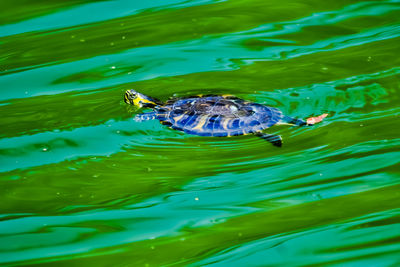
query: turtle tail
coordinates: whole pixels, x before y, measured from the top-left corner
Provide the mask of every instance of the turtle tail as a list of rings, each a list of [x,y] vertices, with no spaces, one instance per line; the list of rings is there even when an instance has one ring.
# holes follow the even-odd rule
[[[320,122],[326,117],[329,115],[326,113],[325,113],[319,116],[307,118],[306,123],[307,121],[307,125],[313,125]]]
[[[307,122],[301,119],[299,119],[287,116],[284,116],[282,119],[282,121],[286,123],[295,125],[299,126],[303,126],[307,125]]]
[[[319,116],[307,118],[306,120],[294,118],[288,116],[284,116],[281,120],[287,123],[299,126],[306,126],[306,125],[310,126],[320,122],[326,117],[329,115],[326,113],[325,113]]]

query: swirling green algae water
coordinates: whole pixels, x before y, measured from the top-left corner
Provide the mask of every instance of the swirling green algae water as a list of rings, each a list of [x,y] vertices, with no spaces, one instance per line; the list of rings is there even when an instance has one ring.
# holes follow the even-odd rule
[[[194,0],[100,1],[78,0],[61,2],[46,0],[28,1],[2,1],[0,23],[0,208],[0,263],[5,265],[126,266],[169,266],[182,265],[205,266],[400,266],[400,56],[400,1],[310,0],[291,1],[239,0]],[[287,114],[301,118],[326,112],[331,115],[322,123],[308,128],[274,126],[268,132],[281,134],[285,144],[281,149],[253,136],[214,138],[192,136],[166,128],[156,121],[136,122],[131,119],[138,111],[129,109],[122,101],[124,91],[131,88],[163,100],[173,95],[184,96],[203,93],[236,95],[249,100],[278,107]]]

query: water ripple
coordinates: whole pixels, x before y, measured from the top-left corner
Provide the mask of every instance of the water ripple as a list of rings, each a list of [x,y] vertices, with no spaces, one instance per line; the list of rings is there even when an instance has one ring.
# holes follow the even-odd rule
[[[141,13],[143,12],[156,11],[168,9],[178,9],[191,6],[211,4],[221,2],[226,0],[197,0],[193,1],[183,0],[170,0],[166,1],[154,0],[149,0],[142,2],[134,2],[127,0],[120,0],[116,1],[101,1],[78,6],[65,10],[36,18],[31,19],[12,24],[4,25],[0,26],[0,37],[36,31],[47,31],[55,29],[60,29],[70,27],[77,27],[82,25],[115,19],[130,15]],[[73,17],[73,20],[69,19]]]
[[[399,118],[400,62],[398,58],[400,30],[398,0],[378,1],[303,1],[291,2],[254,0],[238,1],[199,0],[193,1],[180,0],[136,2],[80,0],[62,4],[42,2],[20,5],[18,11],[6,3],[4,20],[10,24],[0,26],[2,53],[0,57],[0,200],[0,263],[5,264],[25,264],[103,265],[150,266],[189,265],[319,265],[340,266],[344,265],[389,266],[398,264],[400,159]],[[283,146],[278,148],[253,135],[222,138],[193,136],[169,129],[156,121],[136,122],[131,118],[141,110],[123,104],[123,92],[130,87],[162,100],[196,94],[232,94],[247,100],[280,108],[287,115],[303,118],[324,113],[330,114],[322,123],[308,127],[275,126],[267,131],[283,137]]]

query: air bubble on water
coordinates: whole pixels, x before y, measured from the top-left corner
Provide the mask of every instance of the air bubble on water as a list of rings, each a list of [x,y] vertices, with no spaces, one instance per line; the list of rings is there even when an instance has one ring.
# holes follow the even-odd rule
[[[133,72],[128,72],[128,76],[129,75]]]
[[[118,130],[115,132],[118,134],[120,134],[120,131]]]
[[[76,36],[75,35],[71,35],[71,39],[75,38]]]
[[[199,198],[197,197],[194,198],[195,201],[199,201]]]
[[[121,39],[124,40],[126,39],[126,36],[122,36]]]
[[[183,237],[179,239],[181,240],[179,241],[185,241],[187,239]]]
[[[317,193],[312,193],[312,195],[311,196],[315,199],[322,200],[323,199],[321,195]]]
[[[372,57],[370,56],[368,56],[367,60],[369,63],[372,59]]]
[[[28,91],[25,91],[26,96],[28,93]]]
[[[109,68],[113,69],[116,69],[116,66],[112,66]]]
[[[114,46],[114,42],[111,42],[110,45],[113,46]]]
[[[149,247],[153,250],[156,248],[153,246]]]
[[[85,39],[80,39],[80,43],[81,41],[82,43],[86,41]]]
[[[360,123],[360,127],[363,127],[365,125],[361,124]]]
[[[323,174],[321,173],[318,175],[323,176]]]
[[[47,152],[49,149],[45,147],[46,148],[42,148],[43,153],[44,152]]]

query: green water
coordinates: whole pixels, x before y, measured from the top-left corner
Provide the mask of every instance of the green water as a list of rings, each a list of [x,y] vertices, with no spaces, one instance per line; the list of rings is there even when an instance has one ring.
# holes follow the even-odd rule
[[[27,1],[2,1],[0,5],[0,189],[0,265],[126,266],[399,266],[400,262],[400,1],[341,1],[189,0],[103,1],[77,0],[60,2],[47,0]],[[281,149],[253,136],[218,138],[192,136],[166,128],[155,121],[135,122],[132,118],[139,111],[130,109],[123,101],[123,92],[131,88],[160,99],[197,94],[232,94],[248,100],[280,108],[285,114],[302,118],[329,112],[323,123],[310,127],[275,126],[267,132],[282,135],[284,144]]]

